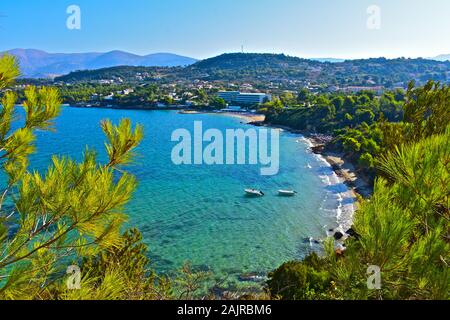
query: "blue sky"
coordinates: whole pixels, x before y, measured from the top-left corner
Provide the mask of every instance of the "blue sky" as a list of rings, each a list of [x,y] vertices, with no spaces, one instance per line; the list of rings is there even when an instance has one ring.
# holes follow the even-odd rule
[[[225,52],[240,52],[242,44],[246,52],[279,52],[302,57],[321,57],[354,58],[386,56],[426,57],[450,53],[450,0],[242,0],[24,0],[0,0],[0,51],[15,48],[34,48],[54,52],[78,52],[124,50],[140,54],[159,52],[171,52],[199,58],[204,58]],[[66,8],[73,3],[81,8],[81,30],[69,30],[66,26]],[[381,29],[373,30],[367,28],[367,8],[371,5],[377,5],[381,10]]]

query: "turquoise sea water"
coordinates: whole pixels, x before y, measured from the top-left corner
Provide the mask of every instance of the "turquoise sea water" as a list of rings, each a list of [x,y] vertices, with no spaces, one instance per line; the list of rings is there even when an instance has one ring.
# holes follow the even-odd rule
[[[205,129],[214,128],[221,130],[239,128],[253,128],[238,118],[217,114],[182,115],[172,111],[148,111],[65,108],[56,122],[56,132],[38,132],[37,154],[32,157],[33,168],[41,170],[46,168],[52,154],[67,155],[80,159],[86,145],[99,150],[99,160],[105,160],[104,139],[99,124],[102,119],[108,118],[117,123],[120,119],[125,117],[144,126],[145,138],[137,150],[138,156],[129,171],[137,176],[139,185],[133,199],[128,205],[129,225],[139,228],[150,251],[150,256],[156,269],[161,272],[174,272],[187,260],[198,269],[211,270],[219,277],[228,277],[230,283],[239,283],[239,275],[249,272],[265,274],[287,260],[303,258],[310,250],[320,250],[320,244],[311,244],[308,238],[323,239],[326,235],[326,229],[337,227],[336,212],[341,185],[332,185],[324,178],[332,173],[329,167],[307,150],[307,144],[301,136],[282,131],[280,138],[280,172],[274,176],[260,176],[260,166],[247,165],[222,166],[176,166],[171,161],[171,150],[176,143],[170,142],[172,131],[178,128],[185,128],[192,131],[194,120],[201,120]],[[242,191],[249,186],[263,190],[267,196],[260,198],[247,198]],[[299,195],[289,198],[276,196],[279,188],[296,189]]]

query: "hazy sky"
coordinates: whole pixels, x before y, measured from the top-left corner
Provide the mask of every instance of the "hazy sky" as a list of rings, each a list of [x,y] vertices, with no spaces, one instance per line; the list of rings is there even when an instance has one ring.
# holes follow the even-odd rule
[[[53,52],[75,52],[124,50],[140,54],[159,52],[171,52],[199,58],[209,57],[220,53],[240,51],[243,44],[246,52],[279,52],[302,57],[324,57],[349,58],[387,56],[428,57],[440,54],[450,54],[450,0],[69,0],[0,0],[0,51],[15,48],[35,48]],[[81,10],[81,30],[70,30],[65,26],[68,15],[65,11],[69,5],[78,5]],[[366,26],[370,16],[366,11],[371,4],[380,7],[380,29],[371,29]]]

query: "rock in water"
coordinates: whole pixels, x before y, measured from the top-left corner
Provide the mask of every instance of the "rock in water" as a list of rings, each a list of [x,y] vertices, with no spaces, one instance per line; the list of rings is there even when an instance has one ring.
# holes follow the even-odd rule
[[[238,277],[240,281],[245,282],[256,282],[263,281],[265,277],[257,273],[253,273],[253,272],[251,273],[247,273],[243,274]]]
[[[338,240],[342,239],[344,235],[340,232],[339,231],[335,233],[334,236],[335,239]]]
[[[346,234],[357,239],[361,236],[352,228],[350,228],[350,229],[346,231]]]

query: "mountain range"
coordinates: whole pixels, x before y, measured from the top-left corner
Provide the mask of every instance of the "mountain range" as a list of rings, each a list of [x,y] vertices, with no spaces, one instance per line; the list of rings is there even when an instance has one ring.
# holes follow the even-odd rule
[[[330,63],[334,64],[358,62],[360,60],[347,60],[330,58],[306,59],[281,55],[270,55],[266,54],[255,55],[249,54],[239,55],[231,55],[227,54],[212,58],[200,61],[196,59],[170,53],[156,53],[142,56],[123,51],[116,50],[104,53],[97,52],[85,53],[49,53],[41,50],[31,49],[13,49],[0,54],[7,53],[16,56],[19,62],[23,78],[53,78],[82,70],[95,70],[120,66],[141,67],[179,67],[192,66],[194,70],[200,67],[209,67],[211,63],[219,62],[219,69],[226,69],[231,66],[234,67],[239,66],[241,75],[246,68],[250,73],[254,69],[259,69],[263,66],[270,69],[276,66],[281,68],[279,72],[286,72],[288,65],[302,65],[317,66],[316,63]],[[426,60],[431,60],[443,62],[450,60],[450,55],[443,54]],[[212,67],[213,70],[208,70],[208,74],[212,74],[216,68]],[[369,61],[372,59],[368,59],[360,61]]]
[[[196,59],[169,53],[156,53],[142,56],[118,50],[104,53],[93,52],[91,53],[49,53],[44,51],[33,49],[13,49],[0,54],[8,53],[15,56],[18,59],[23,77],[38,78],[51,78],[79,70],[92,70],[111,67],[120,66],[170,67],[191,65],[197,61]]]
[[[433,58],[431,58],[432,60],[443,61],[449,61],[450,59],[450,54],[443,54],[438,56],[437,56]]]

